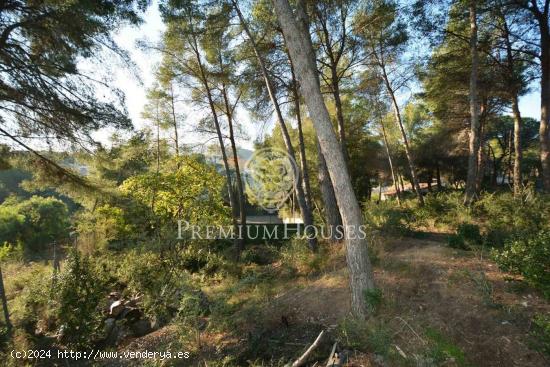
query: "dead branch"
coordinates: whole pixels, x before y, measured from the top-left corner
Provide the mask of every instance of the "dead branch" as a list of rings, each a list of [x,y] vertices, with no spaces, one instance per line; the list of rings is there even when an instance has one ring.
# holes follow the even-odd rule
[[[325,332],[323,329],[319,334],[315,340],[311,345],[304,353],[301,357],[291,364],[287,364],[286,366],[294,367],[298,367],[303,365],[312,352],[318,347],[323,336]]]

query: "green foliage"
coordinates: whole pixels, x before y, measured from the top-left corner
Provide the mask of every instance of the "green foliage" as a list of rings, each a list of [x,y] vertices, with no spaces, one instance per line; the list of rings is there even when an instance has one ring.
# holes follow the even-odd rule
[[[226,222],[229,216],[227,209],[223,204],[223,198],[222,193],[225,180],[212,166],[208,165],[197,158],[186,156],[175,160],[165,167],[164,171],[159,173],[152,172],[134,176],[124,181],[120,188],[122,192],[146,206],[151,208],[154,214],[164,222],[174,221],[178,218],[183,219],[194,225],[212,225]]]
[[[478,225],[467,223],[463,223],[458,226],[455,234],[449,236],[448,241],[448,245],[453,248],[468,250],[473,248],[473,247],[481,245],[483,241],[482,237],[480,233],[480,229]]]
[[[55,198],[51,197],[46,198],[37,196],[34,196],[29,199],[18,203],[6,202],[0,205],[0,241],[15,245],[20,242],[24,245],[26,251],[41,251],[47,249],[52,241],[62,241],[67,239],[70,225],[67,207],[63,202]]]
[[[25,221],[25,216],[20,213],[15,206],[9,205],[0,205],[0,242],[7,244],[12,245],[16,244],[19,240],[20,234],[22,230],[24,221]]]
[[[550,315],[546,314],[538,314],[533,318],[532,323],[532,329],[531,334],[533,341],[532,343],[535,348],[550,357]]]
[[[132,240],[141,234],[140,226],[130,222],[133,212],[129,207],[123,208],[117,207],[107,204],[97,207],[94,212],[86,211],[81,212],[76,216],[77,230],[79,237],[79,246],[84,248],[89,252],[99,249],[105,249],[112,247],[116,244],[122,244]],[[133,216],[134,219],[143,219],[143,216]],[[142,227],[147,223],[141,223]]]
[[[102,319],[102,314],[101,310],[105,308],[105,302],[108,291],[105,275],[93,260],[86,256],[82,256],[78,251],[72,250],[69,254],[65,265],[56,282],[55,294],[58,305],[56,309],[56,315],[62,336],[63,343],[71,347],[79,349],[90,347],[93,340],[95,340],[101,331]]]
[[[498,194],[484,194],[476,204],[475,210],[478,216],[484,223],[487,234],[486,236],[488,245],[501,248],[508,239],[531,237],[534,233],[538,233],[541,229],[550,228],[550,223],[548,219],[550,215],[550,203],[546,197],[528,193],[523,197],[516,198],[510,193],[502,193]]]
[[[384,356],[389,356],[392,339],[392,334],[390,329],[382,322],[374,320],[367,321],[351,317],[347,317],[341,322],[338,329],[338,337],[343,345],[349,348],[375,353]]]
[[[399,207],[396,203],[389,201],[382,201],[378,203],[370,201],[364,202],[364,213],[365,223],[372,228],[377,229],[383,232],[394,234],[403,235],[407,234],[411,232],[411,225],[412,213],[410,209],[403,207]]]
[[[14,245],[11,244],[5,241],[3,245],[0,245],[0,262],[6,260],[22,260],[24,252],[22,243],[19,241]]]
[[[317,272],[321,267],[325,258],[322,253],[322,248],[316,253],[314,253],[308,248],[306,240],[294,238],[280,248],[280,257],[283,264],[299,274],[306,275]]]
[[[427,355],[437,365],[442,365],[452,358],[458,366],[465,366],[466,362],[465,355],[461,348],[450,341],[438,331],[434,329],[426,329],[426,336],[430,339],[431,345]]]
[[[493,253],[496,261],[502,269],[523,275],[528,282],[533,285],[540,288],[546,297],[550,298],[550,230],[544,230],[530,238],[519,239],[508,241],[505,245],[502,251],[494,251]]]
[[[369,289],[365,291],[365,300],[368,308],[370,312],[376,312],[379,308],[381,305],[383,301],[383,295],[382,290],[378,288],[373,288],[375,289]]]

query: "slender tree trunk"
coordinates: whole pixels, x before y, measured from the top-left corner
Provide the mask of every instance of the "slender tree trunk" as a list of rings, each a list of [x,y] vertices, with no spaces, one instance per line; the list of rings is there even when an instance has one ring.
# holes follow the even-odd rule
[[[236,0],[231,0],[236,11],[244,31],[248,37],[261,70],[268,93],[275,110],[278,122],[280,126],[287,152],[292,159],[296,162],[296,157],[292,143],[276,95],[275,90],[267,69],[263,58],[259,51],[255,40],[250,31],[242,13],[239,8]],[[318,245],[317,240],[313,235],[312,229],[313,223],[313,217],[310,209],[307,205],[302,183],[302,175],[298,175],[296,187],[296,194],[302,217],[306,230],[306,234],[309,248],[313,251],[317,251]]]
[[[367,291],[374,288],[374,278],[371,264],[368,256],[366,238],[352,234],[350,230],[358,231],[363,225],[362,213],[352,188],[350,178],[341,148],[333,129],[328,111],[321,93],[314,53],[309,34],[307,18],[303,4],[299,2],[298,11],[298,21],[287,0],[273,0],[278,20],[285,35],[286,43],[295,65],[297,76],[317,134],[322,153],[325,158],[338,203],[345,228],[346,250],[347,263],[350,275],[351,304],[352,312],[359,316],[366,316],[368,312],[365,295]]]
[[[328,20],[315,8],[316,15],[323,35],[322,40],[330,65],[330,87],[335,103],[337,118],[338,136],[345,161],[349,163],[349,155],[346,143],[346,131],[344,121],[339,84],[340,83],[340,79],[338,75],[338,65],[344,51],[344,46],[346,37],[345,22],[345,16],[341,14],[342,27],[343,25],[342,33],[341,46],[338,50],[333,50],[334,44],[331,43],[330,31],[327,25]]]
[[[196,38],[193,37],[193,44],[192,46],[199,70],[200,76],[200,80],[204,87],[212,115],[221,152],[226,176],[229,198],[232,211],[232,222],[234,230],[234,243],[238,259],[242,250],[242,242],[239,229],[237,210],[237,202],[233,188],[231,174],[222,133],[214,101],[209,83],[202,62]]]
[[[548,13],[545,20],[539,20],[539,25],[541,34],[540,38],[541,42],[540,46],[541,50],[541,117],[539,130],[540,148],[540,157],[542,169],[543,187],[545,192],[550,193],[550,112],[550,30],[548,24]]]
[[[394,189],[396,190],[396,196],[398,204],[399,205],[401,205],[400,196],[400,194],[397,182],[393,164],[389,148],[389,146],[385,129],[385,127],[382,121],[380,121],[380,123],[382,130],[384,143],[390,169],[391,172]]]
[[[397,123],[401,133],[405,150],[406,157],[408,162],[411,177],[411,181],[414,191],[415,191],[421,206],[425,204],[416,173],[416,170],[413,158],[411,153],[407,136],[403,125],[399,107],[396,99],[394,91],[389,81],[389,79],[386,73],[384,62],[380,62],[380,65],[387,91],[391,98],[396,122]]]
[[[514,121],[514,150],[515,154],[514,158],[513,179],[514,191],[514,195],[517,196],[521,193],[523,185],[522,178],[521,166],[522,158],[521,135],[522,127],[522,122],[517,95],[512,96],[512,109]]]
[[[331,234],[331,241],[334,242],[341,240],[343,238],[339,238],[335,229],[342,225],[342,221],[337,202],[332,182],[327,168],[325,159],[322,153],[318,139],[317,141],[318,175],[319,185],[324,206],[327,225]]]
[[[159,174],[160,170],[160,121],[158,108],[158,104],[157,105],[156,127],[156,138],[157,142],[156,146],[157,154],[157,164],[156,171],[157,175]]]
[[[172,123],[174,131],[174,140],[176,157],[179,157],[179,140],[178,127],[176,114],[175,109],[174,93],[173,88],[172,81],[170,84],[170,103],[171,107]]]
[[[477,92],[478,70],[477,28],[477,21],[476,0],[470,0],[469,10],[471,35],[470,36],[471,67],[469,99],[471,120],[470,125],[469,150],[468,167],[464,203],[469,205],[474,201],[476,194],[477,162],[477,155],[479,147],[479,109]]]
[[[331,69],[332,90],[335,103],[337,117],[338,129],[338,135],[345,161],[349,163],[349,155],[346,143],[347,143],[346,136],[342,104],[341,99],[339,85],[339,81],[337,73],[337,65],[332,64]]]
[[[7,331],[9,336],[11,336],[12,330],[12,325],[10,319],[8,307],[7,298],[5,291],[1,267],[0,268],[0,298],[2,303],[4,319],[5,321]]]
[[[516,78],[516,72],[515,63],[509,29],[507,21],[503,13],[499,11],[503,27],[503,37],[506,45],[507,65],[506,69],[510,91],[510,97],[512,108],[512,113],[514,121],[514,153],[513,184],[514,196],[518,196],[521,192],[522,186],[523,186],[522,179],[521,165],[522,159],[521,134],[522,126],[522,120],[519,108],[519,104],[518,91],[519,87]]]
[[[230,104],[225,84],[222,84],[222,92],[229,130],[229,137],[232,151],[234,167],[235,167],[236,183],[238,196],[240,225],[244,233],[246,234],[246,222],[245,199],[242,177],[241,175],[237,149],[235,139],[233,119],[233,110]],[[243,239],[239,239],[238,254],[240,257],[240,253],[244,247]]]
[[[295,76],[294,69],[290,55],[288,55],[290,61],[292,81],[292,91],[294,98],[294,102],[296,118],[297,122],[299,145],[300,161],[303,180],[303,186],[306,204],[311,212],[313,209],[311,195],[311,191],[309,173],[307,164],[307,160],[305,148],[305,144],[302,125],[300,101],[300,97],[298,89],[298,82]]]

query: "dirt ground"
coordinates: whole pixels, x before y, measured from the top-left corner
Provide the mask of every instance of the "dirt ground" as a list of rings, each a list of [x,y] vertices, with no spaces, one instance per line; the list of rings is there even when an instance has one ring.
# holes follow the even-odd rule
[[[530,321],[533,315],[550,312],[550,304],[518,278],[500,271],[485,253],[453,250],[437,237],[421,238],[389,238],[381,240],[373,252],[377,285],[382,290],[383,302],[371,319],[389,335],[388,347],[397,358],[390,358],[372,351],[343,350],[348,357],[348,366],[477,366],[488,367],[525,366],[542,367],[550,365],[550,361],[530,347]],[[239,364],[248,365],[257,358],[274,365],[282,365],[282,361],[298,357],[316,337],[320,330],[327,330],[327,336],[310,361],[324,365],[333,341],[341,338],[340,325],[349,315],[349,294],[343,249],[333,250],[329,264],[318,274],[289,281],[254,313],[245,314],[250,310],[237,311],[236,318],[245,320],[238,328],[228,333],[202,331],[200,349],[191,361],[184,361],[181,365],[202,365],[200,359],[219,360],[231,354]],[[176,328],[171,326],[132,341],[125,346],[125,350],[158,349],[159,344],[168,345],[177,335]],[[451,352],[442,359],[426,356],[426,350],[433,350],[434,345],[441,350]]]

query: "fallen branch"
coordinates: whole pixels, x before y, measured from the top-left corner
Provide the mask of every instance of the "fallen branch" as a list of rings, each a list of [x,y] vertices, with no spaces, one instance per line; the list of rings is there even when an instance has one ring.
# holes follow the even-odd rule
[[[342,361],[340,357],[336,351],[337,346],[337,342],[336,341],[333,345],[332,349],[327,362],[326,367],[339,367],[342,365]]]
[[[311,345],[304,353],[301,357],[291,364],[287,364],[285,367],[291,366],[292,367],[297,367],[302,366],[313,351],[318,347],[323,336],[325,331],[323,329],[319,334],[315,340]]]

